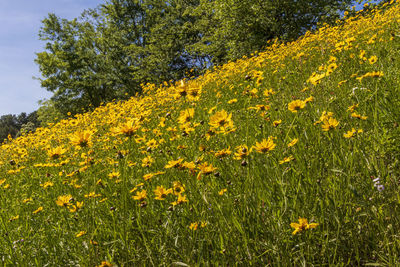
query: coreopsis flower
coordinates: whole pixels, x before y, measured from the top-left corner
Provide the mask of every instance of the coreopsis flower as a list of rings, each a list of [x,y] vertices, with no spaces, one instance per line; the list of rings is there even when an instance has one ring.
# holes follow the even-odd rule
[[[178,194],[178,199],[175,201],[171,203],[174,206],[188,202],[188,201],[185,195]]]
[[[369,117],[366,116],[363,116],[355,112],[354,111],[351,115],[351,117],[356,118],[361,120],[365,120]]]
[[[230,155],[233,152],[230,150],[230,146],[229,148],[220,150],[220,151],[215,152],[215,156],[218,158],[222,158]]]
[[[48,154],[51,159],[56,159],[58,158],[68,150],[62,147],[63,146],[59,146],[55,148],[53,148],[48,150]]]
[[[235,97],[235,99],[232,99],[227,102],[228,104],[232,104],[237,102],[238,101]]]
[[[185,186],[181,184],[182,183],[178,181],[174,181],[173,184],[173,193],[174,195],[178,195],[184,192],[185,190]]]
[[[148,156],[143,159],[142,158],[142,162],[141,166],[144,167],[150,167],[154,161],[154,160],[150,155]]]
[[[58,196],[57,201],[56,199],[56,204],[59,206],[63,207],[67,207],[67,206],[71,205],[71,201],[73,200],[72,196],[69,194],[67,195]]]
[[[284,159],[279,161],[279,164],[283,164],[291,161],[295,159],[294,158],[292,155],[288,157],[284,157]]]
[[[295,138],[287,145],[288,148],[294,146],[296,143],[297,145],[298,140],[299,139]]]
[[[189,229],[194,231],[197,230],[198,226],[198,223],[196,222],[194,222],[190,224]]]
[[[226,191],[227,193],[227,189],[225,188],[221,190],[217,193],[222,196],[222,194],[223,196]]]
[[[237,160],[241,160],[245,158],[250,154],[251,150],[249,150],[247,145],[240,145],[235,148],[236,152],[234,154],[234,159]]]
[[[76,203],[76,205],[73,205],[68,208],[71,213],[78,211],[80,209],[82,209],[83,205],[83,201],[79,202],[78,200]]]
[[[168,169],[169,168],[180,168],[181,166],[182,161],[183,163],[183,159],[180,159],[176,160],[168,161],[168,163],[164,168]]]
[[[275,128],[276,127],[282,123],[282,120],[276,120],[275,121],[274,120],[272,124]]]
[[[39,185],[45,189],[49,187],[51,187],[55,184],[53,182],[49,181],[46,182],[42,184]]]
[[[114,133],[119,134],[123,134],[128,137],[133,136],[140,127],[140,123],[138,119],[131,119],[129,120],[123,124],[120,125],[112,130]]]
[[[301,100],[295,100],[291,102],[288,105],[288,110],[289,110],[294,113],[295,113],[299,112],[297,111],[304,108],[306,104],[306,102]]]
[[[178,118],[178,123],[181,124],[185,124],[191,121],[194,117],[194,110],[193,108],[190,108],[188,109],[183,110],[180,112],[180,116]]]
[[[210,124],[214,129],[222,128],[233,128],[232,114],[229,114],[224,110],[216,112],[214,115],[213,114],[210,118],[209,126]]]
[[[316,223],[311,223],[309,224],[307,219],[305,218],[300,218],[298,219],[299,223],[291,223],[290,226],[295,229],[292,233],[294,235],[305,230],[315,228],[320,224]]]
[[[166,189],[162,186],[157,186],[155,190],[154,191],[155,195],[156,195],[155,199],[160,200],[165,200],[165,198],[169,195],[167,194],[171,194],[173,191],[170,187],[170,189]]]
[[[212,173],[214,171],[218,169],[214,167],[213,168],[212,164],[209,164],[206,162],[203,163],[198,165],[198,169],[199,169],[201,174],[208,175]]]
[[[136,192],[136,195],[131,197],[135,200],[142,201],[147,198],[147,191],[145,190],[141,190],[143,191],[138,192],[140,191]]]
[[[350,138],[355,136],[355,135],[363,132],[363,130],[361,129],[355,130],[357,129],[353,128],[352,129],[351,131],[346,131],[348,132],[343,134],[343,136],[346,138]]]
[[[108,177],[111,179],[117,178],[121,175],[120,174],[117,170],[117,172],[112,172],[108,174]]]
[[[377,62],[377,57],[375,56],[371,56],[368,60],[371,65]]]
[[[271,136],[267,138],[269,139],[264,139],[260,142],[256,142],[256,144],[257,145],[253,146],[257,152],[262,153],[266,153],[272,150],[276,147],[276,145],[273,141],[274,137]]]
[[[86,231],[80,231],[77,235],[76,233],[76,237],[80,237],[86,234]]]
[[[328,131],[336,128],[339,124],[339,123],[335,118],[331,117],[328,117],[330,118],[324,120],[322,126],[322,130],[324,131]]]
[[[84,131],[78,131],[73,134],[70,138],[71,143],[76,146],[83,147],[85,147],[90,146],[91,140],[93,133],[94,132],[86,130]]]
[[[107,261],[102,261],[100,265],[96,266],[99,267],[113,267],[113,264]]]
[[[43,207],[40,207],[31,213],[36,214],[42,211],[43,209]]]
[[[347,111],[351,112],[352,114],[354,112],[357,107],[358,109],[359,104],[353,104],[353,105],[348,107]]]

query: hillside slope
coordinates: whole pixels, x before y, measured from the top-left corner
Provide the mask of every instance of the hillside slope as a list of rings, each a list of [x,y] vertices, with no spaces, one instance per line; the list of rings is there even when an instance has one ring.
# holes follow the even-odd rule
[[[345,20],[335,27],[326,26],[291,43],[285,44],[273,43],[264,51],[217,68],[198,78],[160,86],[143,85],[145,95],[132,98],[128,101],[108,103],[91,112],[79,115],[2,144],[0,152],[1,224],[0,256],[4,264],[58,265],[87,266],[114,264],[119,266],[144,265],[276,265],[329,264],[358,265],[371,264],[396,265],[400,252],[398,234],[400,227],[399,167],[400,109],[399,95],[400,47],[400,6],[393,1],[376,9]]]

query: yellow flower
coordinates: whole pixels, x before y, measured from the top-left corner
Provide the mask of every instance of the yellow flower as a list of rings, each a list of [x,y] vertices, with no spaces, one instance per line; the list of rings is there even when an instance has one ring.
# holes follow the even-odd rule
[[[232,99],[228,101],[228,104],[232,104],[237,102],[238,101],[235,97],[235,99]]]
[[[85,130],[86,131],[78,131],[73,134],[70,138],[71,143],[74,145],[82,147],[90,146],[91,140],[93,133],[93,132]]]
[[[371,56],[368,60],[371,65],[377,62],[377,57],[375,56]]]
[[[163,186],[157,186],[155,190],[154,191],[155,195],[156,195],[155,199],[160,200],[166,200],[164,199],[168,196],[167,195],[172,193],[173,192],[172,189],[170,189],[166,190]]]
[[[369,117],[366,116],[363,116],[359,114],[358,114],[355,112],[354,111],[351,115],[351,117],[361,119],[361,120],[365,120]]]
[[[194,231],[197,230],[198,226],[198,223],[196,222],[194,222],[190,224],[189,229]]]
[[[294,158],[292,155],[288,157],[283,158],[285,159],[279,161],[279,164],[283,164],[291,161],[295,159]]]
[[[183,159],[180,159],[176,160],[168,161],[168,164],[163,168],[180,168],[181,166],[181,162],[182,164]]]
[[[182,183],[178,181],[174,181],[173,184],[173,192],[175,195],[179,195],[185,191],[185,186],[181,184]]]
[[[154,161],[154,160],[150,155],[148,156],[143,159],[142,160],[142,167],[150,167],[151,165]]]
[[[86,234],[86,231],[80,231],[77,235],[76,233],[76,237],[80,237]]]
[[[113,129],[112,131],[117,134],[124,134],[124,135],[129,137],[133,135],[140,127],[140,122],[136,119],[130,119],[125,123]]]
[[[276,127],[282,123],[282,120],[275,120],[277,121],[273,121],[273,123],[272,123],[274,127]]]
[[[64,207],[66,207],[72,204],[70,203],[73,199],[71,195],[69,194],[67,195],[58,196],[57,201],[56,199],[56,204],[59,206]]]
[[[33,210],[33,214],[36,214],[43,210],[43,207],[40,207],[34,211]]]
[[[233,122],[231,118],[233,114],[229,114],[224,110],[216,112],[212,117],[211,115],[209,124],[210,125],[215,128],[221,128],[219,127],[225,128],[230,127],[228,128],[233,128]]]
[[[316,223],[313,223],[309,224],[307,219],[305,218],[300,218],[298,219],[299,223],[291,223],[290,226],[295,229],[292,233],[294,235],[298,233],[303,231],[304,230],[315,228],[320,224]]]
[[[174,206],[188,202],[188,201],[185,195],[183,195],[179,194],[178,197],[179,198],[175,201],[171,203]]]
[[[221,151],[217,151],[215,154],[216,157],[221,158],[225,157],[231,154],[233,152],[230,150],[230,146],[229,148],[220,150]]]
[[[359,105],[360,104],[353,104],[353,105],[348,107],[347,111],[352,112],[352,114],[355,110]]]
[[[193,119],[194,115],[194,110],[193,108],[189,108],[189,109],[184,110],[180,112],[180,115],[178,119],[178,123],[181,124],[185,124],[189,122]]]
[[[266,153],[272,150],[276,147],[276,145],[273,141],[274,137],[270,137],[272,136],[268,137],[268,140],[264,139],[260,142],[256,142],[256,146],[253,146],[257,152],[262,153]]]
[[[67,149],[65,149],[61,146],[59,146],[55,148],[49,149],[48,154],[50,158],[55,159],[59,158],[59,157],[67,151]]]
[[[201,174],[207,175],[212,173],[214,171],[218,169],[214,167],[213,168],[212,164],[209,164],[206,162],[203,163],[198,165],[198,167],[200,170]]]
[[[322,130],[324,131],[328,131],[336,128],[339,124],[339,123],[335,118],[331,117],[329,118],[324,120],[322,126]]]
[[[247,145],[240,145],[235,148],[236,152],[234,154],[234,159],[237,160],[241,160],[245,158],[249,155],[251,151],[250,152]]]
[[[296,143],[297,145],[298,139],[296,138],[292,140],[287,146],[287,147],[291,147],[295,145]]]
[[[297,113],[297,111],[304,108],[306,104],[306,102],[301,100],[295,100],[293,101],[288,104],[288,108],[291,112],[296,113]]]
[[[137,192],[135,196],[133,196],[131,197],[135,200],[142,201],[145,199],[146,199],[147,195],[147,191],[145,190],[141,190],[143,191]]]
[[[227,189],[225,188],[221,190],[217,193],[222,196],[226,191],[227,193]]]
[[[343,136],[346,138],[350,138],[354,136],[359,133],[361,133],[364,131],[361,129],[356,130],[356,128],[355,130],[353,127],[351,131],[346,131],[348,132],[343,134]]]
[[[48,187],[52,187],[54,184],[53,182],[49,181],[48,181],[43,184],[41,184],[39,185],[45,189]]]

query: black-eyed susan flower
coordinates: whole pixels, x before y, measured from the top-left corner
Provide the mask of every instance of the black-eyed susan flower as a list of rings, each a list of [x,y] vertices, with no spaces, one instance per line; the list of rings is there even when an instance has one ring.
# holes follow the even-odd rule
[[[324,120],[322,125],[322,130],[325,131],[329,131],[334,129],[339,125],[339,121],[338,121],[334,118],[333,117],[329,117],[329,118]]]
[[[267,153],[273,150],[276,146],[276,145],[273,141],[274,137],[271,136],[267,138],[269,139],[264,139],[260,142],[256,142],[256,145],[252,147],[258,152],[261,153]]]
[[[315,228],[320,224],[316,223],[311,223],[309,224],[307,219],[305,218],[300,218],[298,219],[299,223],[291,223],[290,226],[295,229],[292,233],[294,235],[305,230]]]
[[[141,190],[143,191],[138,192],[140,191],[136,192],[136,195],[131,197],[135,200],[142,201],[147,198],[147,191],[145,190]]]
[[[167,189],[162,186],[157,186],[155,190],[154,191],[155,197],[156,195],[155,199],[160,200],[165,200],[165,199],[169,194],[173,193],[173,191],[170,187],[170,189]]]
[[[304,108],[306,104],[306,102],[301,100],[295,100],[291,102],[288,105],[288,110],[289,110],[294,113],[295,113],[299,112],[297,111]]]
[[[57,201],[56,199],[56,204],[59,206],[63,207],[67,207],[67,206],[71,205],[71,201],[73,200],[72,196],[69,194],[67,195],[58,196]]]

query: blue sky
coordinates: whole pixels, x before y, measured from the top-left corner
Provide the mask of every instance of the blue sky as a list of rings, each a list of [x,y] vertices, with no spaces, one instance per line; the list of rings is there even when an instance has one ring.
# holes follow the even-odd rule
[[[34,62],[36,52],[42,52],[45,42],[38,40],[38,33],[41,26],[41,20],[45,18],[48,13],[54,13],[61,17],[70,19],[79,16],[84,9],[93,8],[105,1],[99,0],[0,0],[0,116],[6,114],[18,114],[22,112],[31,112],[35,110],[39,107],[37,103],[39,99],[48,98],[52,95],[41,87],[39,81],[31,78],[34,77],[39,77],[38,67]]]
[[[40,87],[39,81],[32,78],[40,76],[37,65],[34,62],[36,52],[42,52],[45,42],[38,40],[38,33],[41,26],[41,20],[45,18],[48,13],[54,13],[60,17],[70,19],[78,17],[83,10],[89,8],[93,8],[105,1],[101,0],[0,0],[0,116],[6,114],[18,114],[22,112],[30,113],[39,107],[37,103],[39,100],[50,97],[51,93]]]

